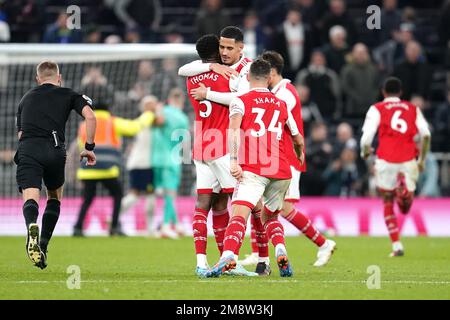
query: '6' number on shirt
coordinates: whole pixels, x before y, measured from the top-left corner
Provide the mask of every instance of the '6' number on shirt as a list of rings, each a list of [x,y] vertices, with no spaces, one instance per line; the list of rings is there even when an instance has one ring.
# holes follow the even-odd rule
[[[407,122],[404,119],[400,118],[400,117],[402,113],[401,109],[394,112],[394,113],[391,120],[391,128],[394,130],[399,132],[403,134],[407,132],[408,128]]]
[[[252,113],[256,113],[256,116],[255,123],[259,125],[259,130],[257,131],[256,132],[253,128],[251,131],[251,135],[254,137],[260,137],[264,135],[266,131],[265,123],[264,123],[262,119],[266,110],[261,108],[257,108],[255,107],[253,108],[252,109]],[[271,121],[268,128],[267,129],[268,131],[273,132],[277,134],[277,140],[281,140],[282,132],[282,128],[281,124],[278,120],[280,114],[280,110],[275,110]]]

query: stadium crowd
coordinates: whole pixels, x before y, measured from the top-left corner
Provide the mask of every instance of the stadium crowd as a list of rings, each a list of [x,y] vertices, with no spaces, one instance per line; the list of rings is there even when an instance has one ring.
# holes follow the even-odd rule
[[[239,25],[244,32],[246,44],[255,44],[258,54],[267,49],[279,51],[286,60],[285,76],[293,81],[300,95],[305,125],[308,171],[302,178],[302,195],[353,196],[374,195],[373,167],[360,160],[358,142],[364,116],[370,105],[381,98],[380,85],[387,76],[394,75],[402,80],[404,88],[403,96],[421,108],[432,129],[432,152],[446,152],[450,152],[450,145],[447,140],[450,135],[450,90],[448,73],[450,50],[447,46],[450,36],[450,1],[413,1],[391,0],[374,1],[336,0],[191,0],[187,1],[163,0],[107,0],[94,2],[85,0],[17,0],[0,1],[0,42],[85,43],[193,43],[201,34],[216,33],[226,25]],[[127,90],[126,99],[137,102],[151,93],[164,103],[171,89],[178,87],[184,89],[184,82],[176,73],[181,62],[169,57],[161,63],[162,72],[156,72],[152,61],[142,61],[138,66],[136,82]],[[432,153],[427,160],[428,166],[419,183],[418,193],[423,196],[436,196],[450,192],[439,187],[439,169],[437,160]],[[81,86],[87,89],[101,85],[103,93],[115,91],[99,69],[90,68],[81,81]],[[72,3],[82,8],[82,28],[78,30],[67,30],[65,8]],[[375,3],[381,7],[381,30],[369,30],[366,25],[366,7]],[[193,112],[187,104],[184,111]]]

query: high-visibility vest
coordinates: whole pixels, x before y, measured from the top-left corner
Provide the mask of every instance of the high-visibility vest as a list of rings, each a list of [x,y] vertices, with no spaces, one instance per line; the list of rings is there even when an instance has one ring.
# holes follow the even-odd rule
[[[109,112],[102,110],[95,111],[97,122],[95,138],[96,149],[95,147],[96,163],[94,166],[86,166],[83,162],[77,172],[77,176],[80,180],[107,179],[116,178],[120,175],[121,149],[122,141],[120,135],[117,134],[114,122],[114,117]],[[79,127],[78,134],[78,141],[80,148],[83,148],[86,141],[86,124],[83,120]]]

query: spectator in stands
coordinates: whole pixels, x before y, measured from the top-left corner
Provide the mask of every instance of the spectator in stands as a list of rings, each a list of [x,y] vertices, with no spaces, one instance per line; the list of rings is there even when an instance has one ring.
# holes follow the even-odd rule
[[[5,43],[10,41],[10,29],[8,24],[4,15],[3,16],[0,10],[0,43]]]
[[[326,68],[326,60],[324,55],[321,51],[317,50],[312,53],[311,61],[307,69],[301,70],[298,74],[296,80],[297,83],[308,86],[310,90],[311,99],[318,105],[322,115],[327,122],[333,119],[334,116],[341,99],[341,90],[338,75],[333,70]]]
[[[381,44],[393,38],[393,32],[399,29],[401,22],[401,14],[397,6],[397,0],[383,0],[383,7],[381,11],[381,15],[382,27],[379,33],[378,43]]]
[[[399,30],[392,31],[393,39],[387,41],[383,43],[378,47],[373,50],[373,55],[374,59],[378,66],[379,70],[387,74],[391,74],[393,71],[396,64],[402,63],[406,55],[404,55],[406,44],[410,41],[414,39],[414,25],[409,23],[402,23],[399,28]]]
[[[92,44],[96,44],[101,43],[101,40],[102,36],[98,26],[92,25],[88,27],[87,26],[84,38],[84,43]]]
[[[430,103],[421,96],[419,95],[413,95],[410,100],[410,102],[419,108],[427,121],[429,121],[433,119],[434,109],[432,108],[431,107]]]
[[[104,39],[104,43],[107,44],[117,44],[122,43],[122,39],[119,35],[113,34],[111,34]]]
[[[322,174],[327,167],[331,159],[332,147],[328,140],[328,130],[325,123],[313,123],[311,131],[311,136],[306,139],[306,161],[308,164],[308,170],[304,176],[302,176],[302,182],[307,188],[302,189],[305,195],[322,195],[325,190],[326,186],[322,176]]]
[[[417,193],[419,197],[440,197],[440,190],[438,182],[439,176],[439,166],[437,162],[436,158],[432,152],[429,152],[425,160],[425,170],[419,174],[419,178],[417,184]]]
[[[309,87],[300,84],[296,84],[296,89],[299,95],[302,106],[302,116],[304,124],[304,132],[310,133],[311,125],[316,122],[320,123],[324,122],[323,118],[318,107],[316,103],[310,99],[310,91]]]
[[[304,23],[310,26],[312,31],[313,37],[313,47],[319,47],[322,43],[319,30],[320,26],[320,21],[324,13],[328,8],[325,0],[293,0],[292,3],[293,6],[298,8],[302,15],[302,19]]]
[[[347,33],[342,26],[335,26],[330,29],[329,36],[330,42],[323,47],[323,51],[325,55],[327,62],[328,67],[333,70],[338,74],[340,74],[342,68],[346,63],[347,58],[346,58],[350,51],[346,41]]]
[[[86,72],[81,81],[81,91],[90,97],[101,97],[101,100],[109,105],[112,105],[114,100],[114,89],[112,85],[108,83],[107,78],[103,74],[101,68],[96,66],[92,66],[87,68]]]
[[[219,34],[220,30],[225,27],[232,24],[231,19],[227,11],[222,8],[222,0],[203,0],[202,4],[197,16],[195,24],[197,33],[197,37],[207,34]]]
[[[146,42],[155,42],[157,32],[161,23],[162,15],[161,5],[159,0],[105,0],[105,4],[111,8],[112,8],[115,14],[128,30],[132,30],[139,34],[139,38]]]
[[[421,45],[416,41],[411,41],[406,44],[405,53],[406,61],[397,65],[394,69],[393,75],[401,80],[403,84],[403,93],[402,98],[408,100],[409,100],[414,93],[427,99],[429,96],[430,88],[430,84],[432,80],[432,72],[431,68],[425,60],[422,51]]]
[[[47,28],[43,38],[43,42],[48,43],[80,43],[82,40],[82,35],[80,31],[76,29],[69,29],[67,26],[68,15],[64,12],[61,12],[58,16],[56,21],[51,25]]]
[[[339,158],[341,154],[344,149],[350,149],[357,150],[357,143],[354,137],[353,133],[353,129],[347,122],[343,122],[338,125],[336,132],[336,140],[333,144],[333,156],[332,154],[333,159]]]
[[[437,106],[436,110],[434,114],[433,121],[432,121],[435,132],[433,136],[433,145],[437,146],[437,151],[446,152],[450,152],[450,145],[449,141],[450,133],[450,88],[447,93],[447,100],[443,103]]]
[[[32,42],[37,43],[41,41],[41,35],[43,31],[44,21],[44,11],[45,7],[42,1],[28,0],[9,0],[4,2],[4,13],[8,18],[7,22],[11,27],[11,39],[15,42],[20,42],[27,43]]]
[[[368,49],[364,44],[358,43],[353,47],[352,56],[352,62],[348,63],[342,70],[341,75],[343,91],[346,96],[346,101],[344,109],[344,116],[352,118],[363,118],[367,110],[367,108],[375,102],[379,93],[379,75],[377,70],[373,63],[370,60]]]
[[[124,42],[127,43],[140,43],[141,41],[141,34],[139,30],[140,29],[135,27],[133,28],[127,28],[127,29],[124,36]]]
[[[128,93],[129,98],[134,101],[139,101],[145,96],[150,95],[150,90],[153,84],[153,79],[155,71],[153,64],[150,60],[144,60],[139,63],[137,79],[135,83]]]
[[[178,74],[178,62],[176,58],[172,57],[168,57],[162,60],[162,71],[155,74],[152,78],[149,90],[150,90],[151,94],[155,95],[160,101],[165,102],[167,99],[169,92],[173,89],[182,87],[182,81]]]
[[[310,27],[302,22],[302,18],[299,11],[295,9],[289,9],[284,22],[273,35],[272,40],[271,48],[281,54],[284,58],[285,62],[285,66],[283,74],[285,78],[294,80],[299,70],[307,65],[312,47],[312,36]]]
[[[258,16],[257,16],[255,11],[251,10],[246,13],[244,18],[242,30],[244,34],[245,43],[247,44],[254,45],[256,49],[256,54],[262,53],[265,49],[267,45],[267,38],[262,27],[259,22]]]
[[[346,30],[347,34],[347,40],[350,45],[354,44],[358,39],[358,35],[356,27],[353,21],[352,17],[350,17],[346,10],[346,5],[344,0],[331,0],[329,5],[330,11],[326,13],[323,19],[322,24],[322,35],[323,41],[326,41],[330,30],[333,26],[340,25]]]
[[[439,36],[439,40],[441,44],[447,47],[449,45],[450,37],[450,0],[446,0],[443,5],[442,9],[440,13],[439,25],[438,26]]]
[[[359,180],[360,176],[356,162],[357,156],[356,150],[353,148],[344,148],[341,153],[339,158],[333,161],[326,169],[323,173],[323,178],[326,183],[325,195],[331,196],[354,197],[360,194],[361,188],[361,184]]]
[[[272,34],[283,22],[287,12],[289,3],[288,1],[259,0],[253,0],[253,8],[256,12],[262,25],[267,28],[268,34]]]

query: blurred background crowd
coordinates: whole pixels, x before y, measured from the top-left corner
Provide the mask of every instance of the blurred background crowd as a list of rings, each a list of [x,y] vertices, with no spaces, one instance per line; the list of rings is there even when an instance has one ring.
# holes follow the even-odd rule
[[[360,159],[358,142],[365,113],[371,104],[382,98],[379,89],[384,78],[393,74],[402,80],[404,88],[403,96],[421,108],[432,129],[432,151],[427,161],[427,168],[420,178],[418,192],[420,196],[434,197],[450,194],[450,142],[450,1],[436,0],[381,0],[377,1],[353,0],[111,0],[99,1],[77,0],[0,0],[0,42],[23,43],[194,43],[199,36],[209,33],[217,33],[226,25],[238,25],[244,32],[244,43],[255,45],[258,54],[268,48],[280,52],[286,60],[284,75],[296,85],[303,107],[303,116],[305,124],[308,172],[301,177],[302,195],[359,196],[375,196],[372,165]],[[165,102],[169,91],[176,86],[185,90],[184,81],[176,73],[182,62],[172,58],[161,60],[158,73],[152,61],[141,61],[135,68],[133,84],[128,88],[118,88],[111,84],[101,68],[88,68],[80,82],[83,89],[101,86],[105,97],[115,95],[115,101],[102,101],[108,104],[116,104],[113,109],[120,114],[120,108],[128,108],[129,104],[120,101],[138,101],[147,94],[155,95],[161,102]],[[81,30],[66,29],[66,7],[74,4],[81,6]],[[381,30],[370,30],[366,24],[368,6],[374,4],[381,8]],[[192,168],[185,168],[181,194],[192,194],[194,178]],[[192,109],[186,101],[185,110],[192,117]],[[122,98],[112,91],[124,91]]]

